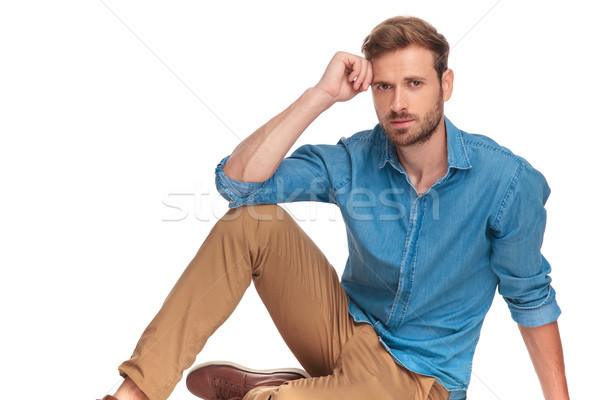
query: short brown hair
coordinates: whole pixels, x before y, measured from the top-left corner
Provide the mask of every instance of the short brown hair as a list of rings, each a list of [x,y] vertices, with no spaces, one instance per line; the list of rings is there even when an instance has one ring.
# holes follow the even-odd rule
[[[427,22],[419,18],[413,17],[398,16],[388,19],[376,26],[364,40],[362,47],[362,52],[367,60],[371,60],[384,53],[414,45],[425,47],[434,53],[434,66],[440,79],[448,67],[449,44],[443,35],[437,32],[435,28]]]

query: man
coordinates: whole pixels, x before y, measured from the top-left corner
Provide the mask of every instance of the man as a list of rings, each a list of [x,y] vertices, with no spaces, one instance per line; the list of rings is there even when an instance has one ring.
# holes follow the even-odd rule
[[[380,23],[363,42],[364,58],[341,52],[334,56],[320,81],[280,114],[252,134],[216,167],[217,187],[233,208],[218,222],[142,336],[131,358],[118,368],[125,381],[114,395],[118,399],[166,399],[210,336],[231,313],[252,280],[281,334],[308,374],[294,370],[254,371],[230,364],[205,364],[193,370],[186,381],[192,393],[206,399],[448,399],[466,399],[473,355],[483,320],[498,287],[521,331],[547,399],[568,399],[561,344],[556,321],[560,313],[549,278],[550,266],[540,253],[545,221],[544,204],[550,192],[545,180],[528,162],[484,136],[464,133],[443,116],[443,105],[453,94],[453,71],[447,68],[449,44],[431,25],[417,18],[395,17]],[[307,200],[337,203],[346,224],[350,254],[341,282],[319,249],[276,203]],[[302,146],[285,160],[286,153],[310,123],[336,102],[346,101],[371,87],[379,124],[374,129],[341,139],[337,145]]]

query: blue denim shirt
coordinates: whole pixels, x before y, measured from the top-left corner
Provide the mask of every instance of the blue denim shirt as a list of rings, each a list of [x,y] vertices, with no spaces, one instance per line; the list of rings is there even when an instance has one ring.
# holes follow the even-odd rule
[[[378,124],[373,130],[360,132],[333,145],[305,145],[283,160],[273,177],[265,182],[249,183],[235,181],[224,175],[222,168],[228,156],[216,168],[216,187],[232,206],[299,201],[317,201],[335,203],[340,209],[346,225],[349,256],[341,280],[350,301],[349,311],[356,321],[367,322],[373,325],[382,343],[398,363],[415,372],[434,377],[452,392],[451,399],[464,399],[470,379],[473,356],[485,315],[489,309],[497,288],[507,303],[513,319],[523,326],[538,326],[555,321],[560,313],[549,278],[550,266],[540,252],[546,220],[544,205],[550,192],[545,178],[526,161],[487,137],[463,132],[445,118],[448,152],[448,172],[424,194],[418,195],[397,157],[395,148]]]

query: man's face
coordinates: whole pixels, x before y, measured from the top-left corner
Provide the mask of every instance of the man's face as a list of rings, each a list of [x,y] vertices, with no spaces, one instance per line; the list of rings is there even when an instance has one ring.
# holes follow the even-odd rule
[[[372,60],[373,76],[372,91],[376,113],[380,123],[389,139],[397,146],[404,147],[427,141],[434,133],[443,128],[443,102],[449,99],[452,91],[452,71],[448,70],[443,74],[441,85],[434,67],[434,55],[430,50],[417,46],[409,47],[385,53]]]

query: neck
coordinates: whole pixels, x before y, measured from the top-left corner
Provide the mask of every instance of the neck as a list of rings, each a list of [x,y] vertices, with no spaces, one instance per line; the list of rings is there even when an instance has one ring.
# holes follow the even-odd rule
[[[423,194],[434,184],[436,180],[442,177],[446,174],[447,166],[447,145],[445,123],[443,118],[428,141],[405,147],[396,146],[396,151],[398,159],[407,173],[409,178],[419,195]]]

